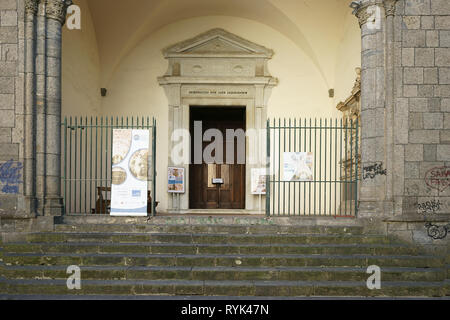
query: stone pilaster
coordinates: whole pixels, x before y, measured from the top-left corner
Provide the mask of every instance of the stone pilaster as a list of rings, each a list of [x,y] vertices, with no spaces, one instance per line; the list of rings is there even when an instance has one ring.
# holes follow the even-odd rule
[[[45,192],[44,215],[61,215],[63,206],[61,194],[61,136],[60,132],[61,116],[61,60],[62,38],[62,27],[65,21],[67,8],[71,4],[71,0],[46,0],[45,12],[46,22],[46,35],[45,33],[46,55],[45,59],[46,71],[45,77],[46,85],[45,95],[46,119],[45,152],[46,156],[45,167],[46,174],[45,181]]]
[[[24,193],[25,199],[24,210],[28,213],[35,214],[36,208],[36,195],[35,178],[36,174],[35,141],[35,118],[34,114],[35,96],[35,80],[36,30],[36,17],[38,10],[39,0],[25,0],[25,22],[24,45],[24,76],[25,80],[24,89],[24,157],[23,161],[24,171]]]
[[[361,27],[362,45],[361,70],[361,124],[362,128],[361,147],[361,165],[362,169],[361,178],[359,215],[363,217],[378,217],[391,214],[393,209],[391,180],[392,182],[392,137],[393,105],[387,100],[391,98],[386,88],[392,86],[390,78],[391,71],[388,65],[390,52],[385,50],[389,37],[386,33],[390,32],[386,17],[387,12],[384,7],[384,1],[378,0],[361,0],[355,8],[354,13],[358,19]],[[389,15],[393,12],[389,8]]]
[[[46,124],[45,90],[46,82],[46,47],[45,40],[46,28],[45,5],[45,1],[40,0],[36,20],[35,58],[35,73],[34,114],[36,126],[35,131],[36,173],[36,181],[37,215],[44,215],[45,191],[45,178],[46,174],[45,170],[46,166],[45,148]]]

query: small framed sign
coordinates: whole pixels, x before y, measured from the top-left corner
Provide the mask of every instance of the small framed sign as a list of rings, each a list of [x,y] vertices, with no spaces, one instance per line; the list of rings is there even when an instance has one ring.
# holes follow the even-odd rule
[[[168,192],[171,193],[185,193],[185,179],[184,168],[170,167],[168,167]]]
[[[224,182],[222,178],[213,178],[212,180],[212,184],[223,184]]]

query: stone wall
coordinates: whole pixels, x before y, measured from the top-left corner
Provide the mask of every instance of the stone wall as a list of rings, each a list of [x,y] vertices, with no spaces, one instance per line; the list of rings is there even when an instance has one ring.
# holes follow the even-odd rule
[[[19,231],[28,229],[34,225],[47,225],[53,221],[53,216],[61,214],[60,177],[60,149],[61,77],[61,27],[65,19],[67,6],[71,4],[70,0],[1,0],[0,5],[0,168],[0,221],[1,231]],[[29,219],[38,217],[41,219]]]
[[[24,64],[23,60],[24,54],[24,33],[23,0],[1,0],[0,5],[0,217],[1,221],[8,217],[14,217],[26,215],[22,207],[23,183],[24,176],[23,167],[23,153],[24,141],[23,137],[24,119]]]
[[[450,0],[405,0],[398,2],[394,23],[395,105],[394,148],[395,169],[394,190],[395,205],[394,217],[389,220],[401,223],[389,223],[389,230],[413,241],[428,244],[448,244],[447,228],[450,232],[450,52]]]

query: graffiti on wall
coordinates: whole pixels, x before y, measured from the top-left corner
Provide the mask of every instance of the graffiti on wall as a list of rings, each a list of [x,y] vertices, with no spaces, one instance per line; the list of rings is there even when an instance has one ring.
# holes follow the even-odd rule
[[[423,214],[433,214],[438,212],[441,208],[442,203],[438,200],[437,201],[433,199],[432,200],[423,202],[418,204],[417,205],[419,211]]]
[[[444,167],[435,167],[428,170],[425,175],[425,182],[427,186],[440,192],[443,192],[450,184],[450,167],[446,166],[442,166]]]
[[[440,239],[444,239],[447,235],[448,231],[450,228],[450,224],[445,225],[441,226],[436,225],[431,223],[432,222],[428,222],[425,226],[427,228],[427,232],[428,236],[436,240]]]
[[[10,160],[0,165],[0,183],[4,185],[1,190],[2,193],[11,194],[17,194],[19,191],[19,184],[22,184],[21,177],[21,171],[23,167],[22,162],[17,162]]]
[[[372,165],[363,167],[363,169],[362,176],[363,180],[369,179],[373,179],[378,175],[385,175],[387,174],[387,170],[385,169],[383,169],[383,162],[377,162]]]

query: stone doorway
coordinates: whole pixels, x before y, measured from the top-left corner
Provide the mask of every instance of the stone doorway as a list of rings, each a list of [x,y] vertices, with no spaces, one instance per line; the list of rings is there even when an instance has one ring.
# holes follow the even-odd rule
[[[250,181],[251,169],[265,167],[265,141],[264,130],[266,126],[267,112],[267,104],[272,88],[277,85],[278,80],[270,75],[267,67],[268,61],[273,56],[273,51],[232,34],[222,29],[213,29],[194,38],[181,42],[162,51],[169,64],[166,74],[158,79],[160,85],[164,87],[168,99],[169,125],[168,139],[169,151],[169,166],[176,166],[185,168],[187,177],[186,186],[190,185],[189,139],[182,139],[184,146],[181,150],[186,150],[181,163],[175,163],[170,152],[181,142],[177,140],[178,132],[183,131],[189,136],[190,124],[190,106],[216,106],[224,109],[239,106],[245,107],[245,127],[247,132],[254,132],[251,136],[247,135],[246,142],[246,163],[244,175],[246,181]],[[246,183],[244,191],[243,210],[231,209],[247,214],[256,213],[261,214],[265,197],[259,197],[251,194],[250,184]],[[185,194],[169,194],[168,213],[190,213],[190,191],[187,187]]]

